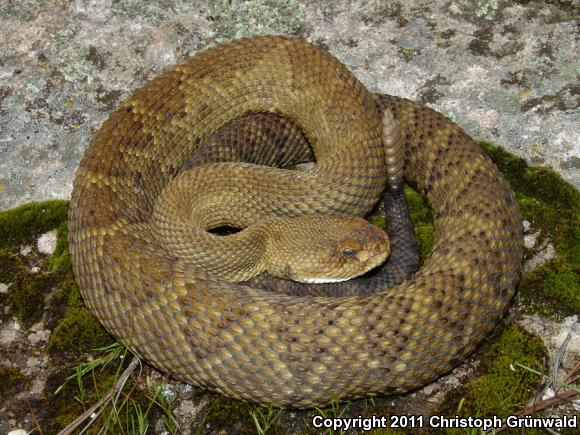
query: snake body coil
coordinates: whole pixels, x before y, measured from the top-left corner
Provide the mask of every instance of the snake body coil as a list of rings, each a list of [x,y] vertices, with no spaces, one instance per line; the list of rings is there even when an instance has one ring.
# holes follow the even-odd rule
[[[509,302],[521,270],[522,248],[521,219],[514,195],[498,170],[473,141],[452,123],[434,111],[397,97],[373,96],[332,56],[296,38],[255,36],[204,51],[158,77],[138,91],[110,116],[94,137],[77,171],[69,214],[69,240],[74,271],[86,304],[112,334],[157,366],[190,383],[234,397],[278,406],[309,407],[327,404],[333,395],[352,398],[384,392],[405,392],[444,374],[471,352],[492,327]],[[192,273],[187,264],[157,246],[148,227],[157,196],[174,176],[195,147],[228,122],[252,112],[274,112],[301,126],[316,152],[317,167],[313,176],[321,182],[321,191],[313,183],[300,185],[254,172],[239,175],[269,198],[268,208],[280,207],[293,213],[322,211],[360,216],[369,210],[385,185],[384,153],[380,140],[380,110],[392,110],[405,140],[405,178],[426,198],[434,216],[434,247],[418,274],[398,287],[364,296],[302,297],[277,294],[223,281],[202,273]],[[214,197],[217,207],[229,203],[237,207],[247,224],[257,219],[254,215],[244,215],[244,201],[225,193]]]

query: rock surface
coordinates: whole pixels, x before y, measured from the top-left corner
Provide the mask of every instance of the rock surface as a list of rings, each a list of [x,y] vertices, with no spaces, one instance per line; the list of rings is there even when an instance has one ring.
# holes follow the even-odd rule
[[[133,0],[76,0],[71,2],[32,0],[0,3],[1,42],[0,47],[0,210],[33,200],[69,197],[74,171],[92,135],[113,108],[160,71],[206,47],[236,37],[259,33],[291,33],[327,48],[342,60],[371,90],[404,96],[429,104],[456,121],[476,138],[496,143],[536,164],[551,166],[580,188],[580,155],[577,72],[579,67],[577,44],[577,3],[569,1],[544,1],[456,0],[450,2],[377,0],[337,1],[264,0],[220,2],[181,0],[141,2]]]

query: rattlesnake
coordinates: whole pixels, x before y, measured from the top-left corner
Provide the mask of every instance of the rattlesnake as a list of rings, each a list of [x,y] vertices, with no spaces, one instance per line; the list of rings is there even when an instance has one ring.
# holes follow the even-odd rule
[[[102,125],[86,151],[75,178],[69,215],[69,241],[74,272],[87,305],[113,335],[158,367],[187,382],[236,398],[285,407],[309,407],[327,404],[334,395],[353,398],[387,392],[403,393],[442,375],[470,353],[493,326],[509,302],[521,270],[522,250],[521,218],[513,192],[492,162],[460,128],[433,110],[400,98],[371,95],[336,58],[296,37],[264,36],[242,39],[198,53],[193,58],[166,71],[130,97]],[[322,190],[292,184],[289,178],[262,184],[264,197],[270,196],[270,206],[357,215],[366,214],[380,194],[385,182],[379,110],[391,110],[400,126],[405,143],[405,179],[426,198],[434,217],[434,247],[420,270],[411,279],[387,291],[380,290],[368,295],[329,297],[305,297],[280,294],[231,283],[202,272],[192,272],[186,263],[157,246],[149,225],[157,195],[177,173],[193,149],[226,123],[252,112],[273,112],[288,118],[301,127],[317,151],[317,170],[324,173]],[[243,210],[243,201],[225,198],[218,206],[229,202]],[[260,174],[241,176],[252,181]]]

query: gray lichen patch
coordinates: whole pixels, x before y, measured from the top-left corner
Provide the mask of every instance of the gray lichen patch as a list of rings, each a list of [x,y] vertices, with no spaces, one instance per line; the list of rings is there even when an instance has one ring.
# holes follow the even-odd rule
[[[306,7],[302,2],[295,0],[257,0],[245,1],[235,0],[231,2],[217,2],[211,3],[208,18],[215,22],[215,34],[213,38],[216,42],[223,42],[228,40],[245,36],[258,34],[281,33],[299,35],[304,28]]]
[[[473,6],[474,10],[473,11],[475,17],[490,20],[495,18],[499,8],[499,0],[476,0]]]
[[[401,2],[394,0],[369,0],[361,3],[360,17],[364,23],[374,25],[379,25],[390,18],[398,20],[402,19],[401,12],[403,8]],[[404,25],[404,22],[400,22],[399,25]]]
[[[46,2],[4,2],[0,8],[3,39],[0,49],[0,208],[38,198],[67,198],[71,188],[74,171],[91,136],[107,115],[132,88],[146,81],[164,68],[196,51],[200,45],[199,33],[210,26],[197,2],[174,1],[169,9],[167,2],[149,2],[143,11],[137,11],[129,18],[118,12],[118,8],[136,8],[144,2],[55,2],[51,8]],[[147,11],[162,11],[158,21],[146,19]]]
[[[521,107],[522,112],[533,110],[545,116],[546,115],[555,110],[562,111],[572,111],[580,107],[580,86],[576,85],[570,85],[562,88],[554,94],[548,94],[526,100]]]
[[[444,96],[443,92],[440,90],[442,86],[449,84],[449,79],[439,75],[435,77],[426,81],[422,88],[419,90],[420,94],[419,101],[425,104],[432,104]]]
[[[85,81],[92,82],[93,78],[91,74],[93,70],[94,65],[90,58],[91,50],[91,45],[79,41],[79,36],[80,28],[78,23],[74,21],[68,21],[57,31],[51,34],[50,40],[43,48],[40,59],[46,62],[45,66],[50,66],[52,69],[51,73],[60,75],[66,80],[71,82],[78,81]]]

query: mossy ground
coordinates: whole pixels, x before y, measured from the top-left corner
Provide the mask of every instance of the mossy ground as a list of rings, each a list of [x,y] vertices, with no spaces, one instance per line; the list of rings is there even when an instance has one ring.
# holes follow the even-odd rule
[[[46,328],[52,331],[46,351],[50,354],[51,370],[44,395],[39,402],[38,415],[47,419],[41,425],[50,431],[60,429],[83,411],[83,405],[73,398],[81,393],[77,384],[70,382],[57,397],[53,392],[73,371],[73,365],[81,360],[83,352],[110,343],[112,339],[90,314],[83,303],[72,275],[67,244],[66,216],[68,204],[64,200],[30,204],[0,213],[0,283],[9,284],[8,291],[0,294],[0,301],[9,308],[1,313],[2,321],[15,316],[25,329],[42,320]],[[562,316],[580,312],[580,194],[550,169],[528,167],[523,160],[489,144],[481,144],[509,180],[516,193],[524,218],[533,224],[531,231],[541,231],[537,246],[551,242],[558,256],[523,276],[516,301],[520,308],[551,316]],[[488,338],[474,358],[480,361],[476,377],[446,396],[440,409],[431,411],[456,415],[461,401],[460,415],[503,415],[521,410],[532,396],[539,377],[521,368],[516,363],[541,371],[545,352],[542,342],[514,325],[504,322]],[[234,427],[239,431],[252,431],[254,427],[251,412],[260,412],[258,407],[212,395],[202,419],[200,432]],[[421,257],[425,258],[431,247],[433,225],[430,213],[419,196],[410,189],[406,189],[411,215],[419,241]],[[346,416],[381,414],[387,416],[393,412],[393,398],[354,402],[344,410]],[[24,376],[14,365],[1,365],[0,370],[0,395],[22,391],[28,384]],[[301,412],[283,412],[271,433],[282,433],[282,428],[292,427],[305,432],[317,411]],[[107,370],[83,381],[87,402],[114,381],[114,373]],[[46,257],[36,251],[35,242],[39,234],[58,228],[57,248],[53,255]],[[25,256],[20,252],[23,245],[31,245],[31,252]],[[537,250],[526,250],[526,260],[535,255]],[[30,273],[33,266],[39,267],[37,273]],[[8,351],[0,348],[2,355]]]
[[[532,335],[513,325],[502,322],[486,340],[479,351],[481,363],[474,378],[462,386],[449,392],[443,401],[441,407],[434,413],[451,417],[458,415],[464,417],[474,416],[483,417],[491,417],[496,416],[502,418],[515,414],[525,408],[537,389],[541,378],[536,374],[522,366],[541,372],[547,368],[542,365],[547,355],[543,342],[539,337]],[[464,430],[449,430],[448,433],[455,434],[464,433]],[[511,433],[508,429],[505,433]]]
[[[20,383],[24,382],[25,377],[20,370],[14,367],[10,367],[2,365],[0,365],[0,400],[4,400]]]
[[[257,419],[260,413],[266,413],[266,408],[256,405],[229,399],[219,395],[212,394],[202,419],[202,424],[205,430],[210,433],[220,433],[220,431],[228,431],[228,428],[235,427],[239,433],[253,433],[256,429],[252,414],[253,413]],[[267,434],[282,434],[287,433],[278,422],[274,422]]]
[[[38,352],[49,352],[49,376],[43,397],[37,399],[35,412],[40,418],[39,428],[45,432],[53,433],[63,428],[62,422],[70,422],[84,410],[83,405],[73,398],[78,395],[78,387],[73,382],[70,394],[66,391],[55,397],[54,392],[58,386],[52,380],[63,380],[74,372],[73,368],[81,356],[91,350],[110,343],[114,340],[90,313],[82,301],[72,274],[67,238],[66,218],[68,209],[68,201],[49,201],[25,205],[0,213],[0,282],[8,285],[8,291],[0,294],[0,302],[7,307],[0,315],[2,322],[14,316],[25,330],[42,321],[42,327],[51,330],[48,346],[44,349],[40,348]],[[14,364],[0,367],[0,394],[6,393],[15,394],[23,391],[29,386]],[[55,252],[49,256],[39,253],[35,243],[39,235],[57,228],[57,243]],[[90,383],[86,385],[87,398],[95,396],[96,392],[91,379]],[[0,347],[0,353],[8,360],[15,352]],[[105,372],[98,378],[101,384],[106,383]],[[26,412],[27,407],[22,406],[22,412]]]
[[[533,271],[524,274],[519,286],[519,297],[529,306],[528,310],[545,315],[569,316],[580,312],[580,193],[551,169],[528,166],[524,160],[513,155],[498,147],[482,142],[483,147],[495,163],[505,175],[514,190],[524,219],[532,223],[531,231],[541,231],[536,247],[549,242],[553,243],[557,256]],[[525,252],[525,260],[537,254],[536,250],[532,249]]]

